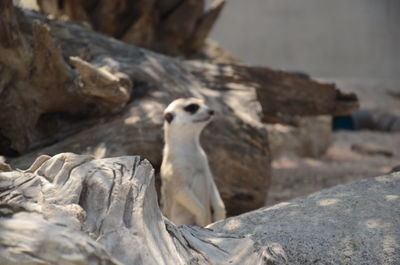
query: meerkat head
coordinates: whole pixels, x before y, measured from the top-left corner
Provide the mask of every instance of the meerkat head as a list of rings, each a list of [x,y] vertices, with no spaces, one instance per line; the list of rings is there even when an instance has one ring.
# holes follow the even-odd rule
[[[191,131],[202,130],[212,119],[215,112],[205,104],[203,100],[195,98],[179,98],[170,103],[164,112],[165,124],[166,128],[174,128],[182,130]]]

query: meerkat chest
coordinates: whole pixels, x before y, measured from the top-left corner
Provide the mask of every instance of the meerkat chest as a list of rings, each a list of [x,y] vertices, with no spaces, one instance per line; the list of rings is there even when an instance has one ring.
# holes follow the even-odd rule
[[[204,186],[204,183],[208,183],[208,180],[210,172],[207,159],[203,151],[199,150],[200,151],[186,152],[176,152],[167,155],[167,157],[163,163],[165,175],[169,175],[163,177],[178,178],[188,184],[186,185],[195,186]]]
[[[199,153],[188,153],[183,155],[175,158],[175,163],[172,163],[179,169],[177,170],[181,170],[186,173],[186,175],[190,176],[190,178],[200,178],[208,173],[208,165],[206,157]]]
[[[207,158],[200,156],[193,156],[192,159],[188,159],[183,167],[185,168],[182,172],[183,178],[185,179],[186,185],[190,187],[190,188],[198,198],[204,202],[208,201],[210,189],[210,171],[208,167]]]

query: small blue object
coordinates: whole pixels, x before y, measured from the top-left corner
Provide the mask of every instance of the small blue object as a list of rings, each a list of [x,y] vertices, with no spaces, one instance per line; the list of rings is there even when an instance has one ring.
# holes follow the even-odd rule
[[[334,131],[343,130],[354,131],[356,130],[354,121],[352,116],[351,115],[348,115],[344,116],[338,116],[333,118],[332,126],[332,130]]]

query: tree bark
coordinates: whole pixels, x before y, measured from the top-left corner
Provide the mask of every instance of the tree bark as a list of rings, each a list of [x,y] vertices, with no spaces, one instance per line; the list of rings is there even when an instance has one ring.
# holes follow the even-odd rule
[[[225,0],[215,0],[209,8],[205,9],[205,0],[196,1],[188,0],[142,0],[138,1],[122,0],[106,1],[108,0],[93,0],[85,1],[63,0],[58,1],[38,0],[38,4],[41,12],[59,19],[82,22],[83,21],[89,24],[95,30],[122,40],[128,43],[132,44],[166,54],[173,55],[188,55],[201,50],[204,44],[206,38],[224,6]]]
[[[26,25],[19,25],[14,14],[14,9],[10,0],[6,0],[2,2],[0,23],[4,28],[3,35],[0,41],[0,75],[2,80],[0,89],[1,95],[0,103],[1,107],[0,122],[0,139],[3,147],[9,141],[11,146],[6,147],[6,155],[14,150],[19,153],[31,149],[35,142],[47,136],[39,131],[36,127],[42,115],[49,113],[62,113],[72,116],[101,114],[115,111],[128,101],[131,88],[130,81],[122,75],[107,73],[107,69],[97,69],[92,67],[89,75],[88,64],[82,65],[75,70],[71,66],[77,65],[76,58],[71,64],[65,61],[59,43],[55,42],[44,19],[35,19],[35,14]],[[19,16],[24,16],[21,12]]]

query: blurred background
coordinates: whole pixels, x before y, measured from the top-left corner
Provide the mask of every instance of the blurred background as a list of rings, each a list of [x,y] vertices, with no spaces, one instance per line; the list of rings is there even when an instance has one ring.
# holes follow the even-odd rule
[[[337,0],[333,1],[327,0],[229,0],[210,36],[232,54],[250,65],[261,65],[283,70],[304,72],[320,80],[336,83],[340,89],[357,93],[360,100],[360,111],[347,118],[353,125],[340,121],[334,133],[329,130],[330,120],[326,117],[303,119],[301,129],[279,125],[268,125],[272,152],[274,154],[272,184],[267,205],[294,197],[308,194],[314,191],[337,184],[350,182],[358,179],[389,173],[400,164],[400,0]]]
[[[357,94],[360,102],[360,110],[344,117],[325,116],[294,118],[297,126],[278,124],[267,124],[272,160],[272,178],[267,201],[268,205],[311,193],[334,185],[351,182],[359,179],[381,175],[400,170],[400,0],[393,0],[228,0],[211,31],[210,38],[219,44],[223,52],[216,54],[235,62],[230,56],[237,58],[237,62],[302,73],[320,81],[336,83],[339,89]],[[130,43],[171,55],[183,52],[158,46],[159,42],[149,43],[131,36],[119,38]],[[33,0],[20,0],[20,5],[39,9]],[[98,26],[94,22],[94,29],[105,32],[108,28],[102,29],[100,21]],[[174,38],[165,40],[168,45],[175,42]],[[57,13],[52,13],[50,8],[47,13],[57,17]],[[164,26],[163,22],[156,25],[162,30]],[[207,0],[207,7],[211,6],[213,1]],[[144,27],[138,27],[139,32]],[[89,15],[91,10],[86,10]]]
[[[229,0],[219,20],[211,32],[211,38],[217,41],[226,49],[249,64],[264,65],[285,70],[308,72],[312,77],[335,78],[353,78],[391,80],[400,80],[400,1],[396,0],[338,0],[334,1],[324,0],[249,0],[245,1],[237,0]]]

